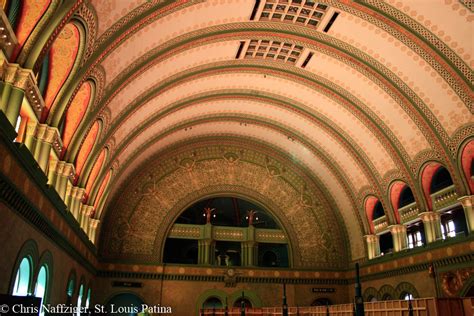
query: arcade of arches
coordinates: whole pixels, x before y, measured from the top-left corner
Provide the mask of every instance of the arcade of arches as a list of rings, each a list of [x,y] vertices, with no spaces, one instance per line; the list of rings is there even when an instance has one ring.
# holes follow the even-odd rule
[[[90,307],[94,304],[142,304],[170,306],[174,315],[193,315],[201,307],[238,306],[281,306],[282,283],[286,283],[288,305],[303,306],[349,303],[354,299],[355,262],[361,266],[363,296],[366,301],[428,297],[458,297],[474,295],[474,216],[473,23],[473,1],[456,0],[206,0],[202,1],[136,0],[1,0],[0,51],[0,294],[40,297],[44,303]]]

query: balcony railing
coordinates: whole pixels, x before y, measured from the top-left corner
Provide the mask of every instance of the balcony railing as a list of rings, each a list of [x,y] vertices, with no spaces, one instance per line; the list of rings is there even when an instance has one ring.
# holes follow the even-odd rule
[[[432,194],[431,195],[432,203],[434,211],[435,210],[439,210],[441,209],[455,204],[458,203],[457,199],[458,197],[457,193],[453,184],[450,186],[445,188],[439,191]]]
[[[444,315],[443,311],[454,310],[460,306],[463,306],[467,315],[471,315],[473,311],[474,299],[469,297],[467,298],[440,299],[432,298],[424,298],[414,299],[410,302],[407,300],[393,300],[370,302],[365,302],[364,305],[365,314],[374,316],[383,315],[395,316],[396,315],[408,315],[411,308],[413,315]],[[318,315],[351,316],[354,314],[354,304],[343,304],[339,305],[322,306],[304,307],[288,307],[288,315],[314,316]],[[227,310],[222,308],[206,309],[200,309],[199,316],[216,316],[221,315],[238,316],[243,315],[240,307],[229,307]],[[260,316],[279,316],[283,315],[282,307],[261,307],[259,308],[245,308],[245,315]]]
[[[373,220],[374,227],[375,233],[378,233],[384,230],[388,227],[388,222],[385,215],[383,216]]]
[[[400,217],[402,223],[406,223],[416,218],[417,218],[419,212],[419,208],[415,202],[409,204],[398,209],[398,210]]]

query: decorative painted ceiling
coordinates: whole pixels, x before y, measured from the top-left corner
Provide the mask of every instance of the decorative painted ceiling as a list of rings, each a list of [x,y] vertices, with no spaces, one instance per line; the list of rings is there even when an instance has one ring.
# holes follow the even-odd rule
[[[235,194],[261,203],[278,217],[291,237],[297,266],[320,266],[365,257],[363,236],[370,231],[364,208],[364,199],[372,194],[381,201],[389,217],[395,222],[389,191],[392,181],[401,180],[411,187],[421,210],[429,210],[421,186],[421,168],[429,161],[439,162],[449,170],[460,196],[471,190],[458,158],[462,145],[473,136],[472,79],[474,14],[468,4],[454,0],[343,0],[339,1],[267,0],[156,1],[92,0],[78,3],[70,9],[70,19],[50,34],[58,37],[51,50],[79,56],[75,63],[56,64],[58,75],[71,73],[67,79],[54,79],[63,85],[50,88],[48,124],[59,127],[67,110],[77,109],[78,113],[65,116],[74,126],[66,129],[68,147],[64,159],[77,162],[76,169],[94,173],[95,184],[89,183],[88,188],[104,198],[103,203],[96,203],[94,217],[102,220],[101,251],[105,258],[159,258],[162,241],[173,220],[188,205],[206,196]],[[151,183],[160,189],[154,199],[143,198],[142,191]],[[60,43],[73,35],[75,46],[67,46],[70,51],[61,50]],[[43,49],[35,63],[37,69],[48,50]],[[78,183],[85,187],[88,179],[78,174]],[[19,52],[19,58],[28,61],[26,48]],[[235,155],[238,164],[230,163],[227,155]],[[54,14],[52,4],[44,15]],[[270,165],[278,166],[272,175]]]

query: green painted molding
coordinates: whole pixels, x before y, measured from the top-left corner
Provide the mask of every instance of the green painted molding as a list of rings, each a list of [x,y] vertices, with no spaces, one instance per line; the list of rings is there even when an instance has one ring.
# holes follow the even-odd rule
[[[437,47],[425,37],[418,31],[411,27],[405,22],[394,16],[396,15],[381,9],[365,0],[353,0],[357,3],[368,8],[390,20],[394,22],[401,27],[409,31],[413,35],[419,39],[423,42],[439,56],[461,77],[463,81],[469,85],[471,84],[470,80],[463,74],[450,58],[449,58]],[[445,43],[430,31],[415,20],[396,8],[392,7],[398,16],[403,16],[404,20],[409,20],[422,30],[438,39],[437,45],[443,46],[443,49],[447,50],[455,55],[456,55]],[[457,63],[461,62],[467,67],[469,67],[462,59],[457,56]]]
[[[24,67],[29,69],[33,69],[38,61],[38,59],[43,52],[46,47],[52,45],[51,36],[55,36],[55,32],[59,33],[57,28],[62,28],[65,24],[61,26],[61,23],[66,16],[71,13],[71,10],[78,7],[82,4],[83,0],[76,1],[62,1],[59,7],[54,12],[51,12],[51,17],[47,24],[42,31],[40,37],[38,37],[33,45],[31,50],[29,50],[28,55],[24,63]]]

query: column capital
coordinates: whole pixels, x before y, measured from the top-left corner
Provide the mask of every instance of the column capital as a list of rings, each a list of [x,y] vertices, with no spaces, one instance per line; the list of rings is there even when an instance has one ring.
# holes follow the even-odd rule
[[[379,238],[379,236],[375,234],[370,234],[372,235],[365,235],[364,238],[365,238],[367,242],[378,242]]]
[[[33,120],[28,120],[28,121],[26,125],[26,135],[31,136],[32,136],[36,137],[37,133],[38,126],[38,122]]]
[[[431,222],[439,220],[440,216],[438,213],[434,212],[424,212],[419,214],[420,219],[424,222]]]
[[[84,204],[83,204],[81,209],[85,216],[90,217],[92,213],[93,215],[94,209],[94,207],[90,205]]]
[[[463,196],[457,199],[459,200],[464,207],[472,207],[474,204],[474,195],[466,195],[468,196]]]
[[[20,67],[20,65],[4,61],[3,65],[1,69],[0,77],[4,79],[4,81],[21,90],[24,91],[26,97],[37,117],[39,119],[43,110],[45,106],[45,102],[37,85],[36,78],[32,70]]]
[[[36,138],[41,141],[50,144],[54,149],[59,158],[63,149],[62,141],[60,135],[59,131],[56,127],[52,127],[46,124],[38,124],[37,129]]]
[[[84,197],[85,193],[85,189],[83,188],[74,186],[71,190],[71,194],[74,198],[82,200]]]
[[[91,218],[90,220],[90,224],[91,228],[95,229],[96,228],[97,228],[100,222],[100,220],[99,219],[95,219]]]
[[[58,168],[58,173],[62,176],[68,177],[71,181],[71,183],[74,179],[75,175],[75,168],[73,164],[65,161],[59,161],[58,163],[61,167],[60,171]]]
[[[397,225],[392,225],[388,227],[391,233],[394,234],[404,232],[406,231],[406,226],[402,224],[395,224]]]

